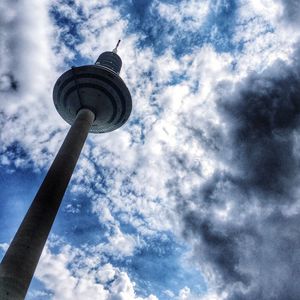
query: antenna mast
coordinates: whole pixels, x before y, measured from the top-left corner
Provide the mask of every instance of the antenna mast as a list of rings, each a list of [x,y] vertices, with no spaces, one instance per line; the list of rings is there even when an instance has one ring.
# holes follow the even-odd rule
[[[112,52],[117,53],[117,50],[121,41],[122,40],[118,40],[118,42],[116,46],[113,50]]]

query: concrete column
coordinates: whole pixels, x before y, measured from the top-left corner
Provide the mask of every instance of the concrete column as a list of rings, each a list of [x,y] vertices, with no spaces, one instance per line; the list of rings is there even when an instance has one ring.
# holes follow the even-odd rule
[[[76,119],[70,129],[44,180],[18,230],[0,265],[0,300],[23,300],[25,297],[49,233],[69,182],[90,128],[93,123],[95,116],[93,112],[87,109],[81,109],[77,115]]]

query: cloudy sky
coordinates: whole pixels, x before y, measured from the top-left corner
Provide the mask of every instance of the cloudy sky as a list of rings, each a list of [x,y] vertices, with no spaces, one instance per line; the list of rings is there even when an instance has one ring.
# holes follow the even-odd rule
[[[90,134],[55,222],[26,299],[31,300],[158,300],[255,300],[298,300],[300,293],[300,286],[297,281],[300,275],[300,62],[300,2],[295,0],[52,0],[0,0],[0,253],[2,257],[33,198],[69,127],[56,112],[52,100],[52,88],[58,76],[72,66],[94,63],[101,52],[113,49],[118,39],[123,40],[118,52],[123,61],[122,77],[128,86],[133,98],[133,111],[126,125],[112,133],[99,135]]]

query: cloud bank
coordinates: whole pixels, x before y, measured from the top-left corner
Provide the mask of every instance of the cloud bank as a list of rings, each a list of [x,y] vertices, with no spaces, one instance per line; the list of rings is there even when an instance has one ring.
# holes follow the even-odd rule
[[[224,124],[218,157],[227,167],[216,171],[211,178],[204,183],[200,189],[195,189],[186,203],[193,202],[193,208],[188,210],[181,200],[182,195],[176,195],[180,211],[184,213],[184,235],[194,243],[194,258],[199,261],[203,269],[226,295],[226,299],[297,299],[300,292],[299,287],[292,278],[299,277],[299,161],[300,82],[299,44],[297,44],[290,62],[277,61],[262,72],[252,72],[241,81],[234,84],[223,81],[218,86],[218,110]],[[285,19],[295,23],[294,15],[288,13],[292,8],[295,13],[296,3],[288,1],[285,5]]]

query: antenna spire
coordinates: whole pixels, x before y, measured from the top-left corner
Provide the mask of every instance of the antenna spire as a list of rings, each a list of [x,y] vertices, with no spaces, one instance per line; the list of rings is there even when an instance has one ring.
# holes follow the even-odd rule
[[[119,45],[121,41],[122,40],[118,40],[116,47],[114,48],[112,52],[117,53],[117,50]]]

